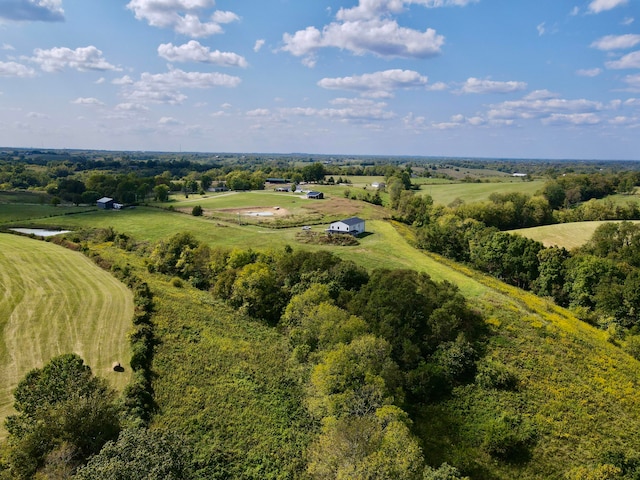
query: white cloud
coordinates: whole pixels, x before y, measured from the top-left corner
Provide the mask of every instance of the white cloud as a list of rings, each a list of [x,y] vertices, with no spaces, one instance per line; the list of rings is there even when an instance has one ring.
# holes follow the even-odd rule
[[[594,48],[605,51],[620,49],[626,49],[631,48],[640,43],[640,34],[626,34],[624,35],[610,35],[602,37],[591,44],[591,47]]]
[[[16,49],[11,45],[4,42],[0,48],[2,50],[8,51],[12,51]]]
[[[541,22],[543,23],[538,24],[536,28],[537,28],[538,34],[539,36],[543,36],[545,33],[546,32],[545,25],[546,22]]]
[[[270,110],[266,109],[253,109],[255,110],[248,111],[246,112],[246,116],[253,117],[265,117],[270,115],[271,114]]]
[[[80,97],[70,102],[77,105],[90,106],[103,106],[104,104],[103,102],[95,98],[91,97]]]
[[[593,113],[577,113],[573,114],[553,114],[542,120],[543,124],[550,125],[560,125],[565,124],[579,126],[600,124],[602,120],[599,116]]]
[[[615,61],[606,62],[606,67],[610,69],[623,69],[640,68],[640,51],[636,51],[626,55]]]
[[[357,55],[371,53],[381,57],[420,58],[428,58],[439,54],[444,43],[444,37],[437,34],[435,30],[429,28],[423,32],[399,26],[396,21],[389,19],[372,19],[368,20],[347,21],[342,23],[335,22],[328,25],[321,31],[314,27],[308,27],[293,34],[284,33],[283,40],[285,44],[283,50],[289,52],[295,56],[302,56],[311,54],[320,48],[331,47],[347,50]]]
[[[570,16],[577,16],[579,14],[580,10],[581,9],[577,6],[574,6],[571,11],[570,14]]]
[[[593,13],[599,13],[613,9],[620,6],[626,5],[628,2],[628,0],[594,0],[588,5],[588,10]]]
[[[601,103],[584,99],[570,100],[564,99],[543,89],[527,96],[521,100],[509,101],[503,102],[499,104],[492,105],[487,113],[488,118],[493,119],[548,119],[552,117],[557,121],[563,118],[570,118],[570,116],[578,114],[588,114],[598,112],[605,110],[605,105]]]
[[[459,91],[459,93],[470,94],[494,94],[496,93],[501,94],[510,93],[523,90],[527,88],[527,83],[523,82],[511,81],[504,82],[488,80],[483,80],[472,77],[470,77],[465,83]]]
[[[601,74],[602,70],[599,68],[594,68],[590,69],[581,69],[576,71],[577,76],[590,77],[595,77]]]
[[[115,110],[119,111],[130,112],[145,112],[149,110],[149,108],[144,105],[140,104],[130,103],[122,103],[117,105],[116,104]]]
[[[236,13],[225,11],[215,11],[211,13],[208,19],[203,21],[200,16],[205,11],[212,9],[215,4],[215,0],[132,0],[127,4],[127,8],[133,11],[136,19],[146,21],[152,26],[162,28],[171,28],[177,33],[192,37],[205,37],[224,32],[221,25],[240,20]]]
[[[265,44],[265,40],[263,39],[256,40],[256,41],[253,49],[256,53],[260,51],[261,49]]]
[[[104,77],[102,77],[100,78],[94,82],[94,83],[98,85],[103,84],[107,81],[106,80]]]
[[[65,47],[58,47],[47,50],[37,49],[34,52],[34,56],[27,59],[38,64],[43,71],[50,72],[58,72],[68,68],[84,71],[92,70],[99,71],[120,71],[121,69],[107,62],[104,58],[102,52],[94,46],[88,46],[72,50]]]
[[[633,75],[627,75],[623,80],[629,87],[630,90],[635,91],[640,91],[640,74],[637,74]]]
[[[24,78],[33,77],[37,74],[34,70],[24,65],[14,62],[0,62],[0,77],[13,77]]]
[[[165,125],[169,126],[176,125],[182,125],[185,123],[181,121],[172,117],[161,117],[158,122],[161,125]]]
[[[221,52],[218,50],[211,52],[210,48],[202,45],[193,39],[186,44],[175,46],[172,43],[162,44],[157,49],[159,56],[173,62],[191,62],[208,63],[223,66],[234,66],[246,68],[248,64],[245,58],[235,53],[227,52]]]
[[[622,25],[627,26],[628,26],[634,23],[635,19],[632,17],[626,17],[621,23]]]
[[[383,15],[400,13],[405,7],[405,5],[416,4],[429,8],[433,8],[453,6],[465,6],[471,3],[475,3],[480,0],[359,0],[359,4],[355,7],[351,8],[341,8],[336,15],[337,20],[349,21],[373,19]]]
[[[360,124],[370,122],[376,122],[388,120],[395,118],[396,114],[386,109],[386,103],[382,102],[374,102],[370,100],[362,99],[336,99],[331,103],[341,108],[324,108],[320,109],[308,107],[283,108],[278,111],[284,115],[307,117],[317,117],[327,119]]]
[[[111,84],[118,85],[130,85],[134,83],[133,79],[127,75],[117,79],[112,80]]]
[[[62,7],[62,0],[3,0],[0,3],[0,18],[15,21],[32,21],[55,22],[64,21],[64,11]]]
[[[27,115],[28,118],[35,119],[49,119],[50,117],[49,115],[37,112],[29,112]]]
[[[181,104],[188,98],[179,90],[184,89],[205,89],[217,87],[226,87],[230,88],[237,87],[242,80],[238,77],[232,76],[215,72],[210,73],[190,72],[172,68],[166,73],[157,74],[143,73],[138,81],[125,86],[124,96],[132,103],[158,103]]]
[[[393,69],[363,75],[337,78],[325,78],[317,82],[319,86],[326,89],[359,91],[364,95],[378,97],[391,95],[391,91],[402,88],[412,88],[423,87],[428,83],[428,78],[414,71],[408,70]]]

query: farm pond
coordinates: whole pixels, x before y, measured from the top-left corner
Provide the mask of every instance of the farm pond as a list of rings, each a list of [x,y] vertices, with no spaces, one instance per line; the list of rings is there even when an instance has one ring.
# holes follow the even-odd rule
[[[43,237],[48,237],[71,232],[68,230],[56,230],[37,228],[12,228],[9,230],[28,235],[33,235]]]

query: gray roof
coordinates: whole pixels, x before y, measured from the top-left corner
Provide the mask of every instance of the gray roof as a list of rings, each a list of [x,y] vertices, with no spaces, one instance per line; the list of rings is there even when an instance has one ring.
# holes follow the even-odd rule
[[[98,199],[96,203],[106,203],[112,201],[113,201],[113,199],[109,197],[105,197]]]
[[[341,223],[343,223],[351,227],[363,222],[364,222],[364,220],[359,218],[360,217],[352,217],[341,221]]]

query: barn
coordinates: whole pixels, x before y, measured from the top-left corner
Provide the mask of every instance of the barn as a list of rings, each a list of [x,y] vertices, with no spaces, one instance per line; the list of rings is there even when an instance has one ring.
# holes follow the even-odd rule
[[[113,209],[114,207],[114,203],[115,203],[114,199],[108,197],[104,197],[97,200],[96,205],[97,203],[98,208],[105,209]]]
[[[322,192],[318,192],[312,191],[310,192],[308,192],[306,196],[307,196],[308,199],[324,199],[324,195]]]
[[[331,233],[346,233],[354,235],[358,235],[365,232],[365,220],[358,217],[352,217],[347,219],[336,222],[331,223],[328,232]]]

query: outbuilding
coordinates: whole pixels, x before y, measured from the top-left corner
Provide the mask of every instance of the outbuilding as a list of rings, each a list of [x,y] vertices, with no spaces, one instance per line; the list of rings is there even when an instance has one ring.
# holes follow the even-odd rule
[[[114,204],[115,202],[113,198],[108,197],[104,197],[97,200],[96,205],[97,203],[98,208],[105,209],[112,209],[114,208]]]
[[[311,191],[307,193],[307,198],[310,199],[324,199],[324,194],[321,192],[320,192]]]
[[[331,223],[328,232],[331,233],[346,233],[354,235],[358,235],[365,232],[365,220],[358,217],[353,217],[340,221]]]

